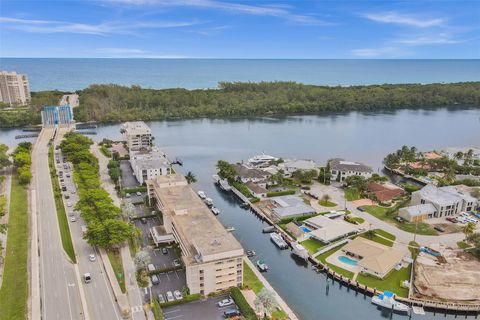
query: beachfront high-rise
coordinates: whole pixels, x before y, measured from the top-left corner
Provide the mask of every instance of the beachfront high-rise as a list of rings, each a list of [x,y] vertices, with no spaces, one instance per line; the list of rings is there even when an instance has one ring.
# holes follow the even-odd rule
[[[0,101],[10,106],[21,106],[25,105],[29,103],[31,98],[30,93],[28,78],[25,74],[17,74],[16,72],[0,71]]]

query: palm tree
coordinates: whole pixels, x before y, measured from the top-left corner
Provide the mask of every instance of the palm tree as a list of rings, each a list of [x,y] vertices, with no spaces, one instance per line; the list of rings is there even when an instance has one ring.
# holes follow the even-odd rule
[[[365,234],[365,235],[368,239],[372,239],[375,235],[375,231],[373,230],[368,230]]]
[[[190,184],[197,182],[197,179],[195,175],[190,171],[186,174],[186,176],[185,177],[189,185]]]
[[[454,158],[458,160],[462,159],[464,156],[463,152],[459,151],[454,154]]]
[[[475,231],[476,230],[476,226],[475,223],[472,222],[468,222],[463,228],[463,230],[462,230],[466,237],[467,238],[471,236]]]

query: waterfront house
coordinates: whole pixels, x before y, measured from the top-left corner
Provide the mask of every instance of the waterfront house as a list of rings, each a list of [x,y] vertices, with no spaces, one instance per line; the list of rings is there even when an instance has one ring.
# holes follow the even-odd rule
[[[247,188],[248,188],[253,196],[257,198],[266,198],[267,196],[268,190],[261,186],[253,182],[250,181],[246,183]]]
[[[247,166],[240,164],[235,164],[234,167],[237,173],[237,179],[241,181],[243,183],[251,182],[259,184],[265,187],[267,182],[266,183],[267,179],[271,176],[271,174],[265,171],[257,169],[245,167]]]
[[[407,221],[412,222],[419,222],[423,221],[427,219],[433,218],[435,211],[436,213],[436,208],[430,203],[423,204],[417,205],[401,208],[399,210],[398,216],[399,216]]]
[[[344,181],[347,177],[354,176],[361,176],[365,178],[371,177],[373,172],[372,168],[364,164],[356,162],[348,161],[343,159],[337,158],[330,161],[330,166],[331,180]]]
[[[376,198],[380,202],[389,202],[405,194],[404,190],[392,184],[387,183],[381,184],[373,182],[369,182],[367,185],[367,194]]]
[[[358,231],[358,227],[341,219],[331,219],[322,215],[319,215],[308,219],[303,222],[309,228],[313,230],[307,234],[309,237],[320,241],[321,242],[326,244],[346,237],[350,235],[354,234]]]
[[[358,260],[357,265],[361,268],[361,272],[382,279],[386,277],[392,270],[401,268],[404,259],[407,255],[407,251],[392,248],[376,242],[361,237],[357,237],[344,246],[341,250],[348,256]]]
[[[294,172],[298,170],[301,171],[307,171],[314,170],[318,171],[318,167],[316,163],[312,160],[304,160],[300,159],[298,160],[287,160],[282,163],[279,164],[278,167],[279,170],[283,170],[286,177],[291,177]]]
[[[270,198],[273,204],[272,212],[279,220],[287,218],[298,217],[306,215],[316,213],[315,209],[309,205],[305,204],[302,198],[294,195],[289,195],[285,196],[282,196]]]

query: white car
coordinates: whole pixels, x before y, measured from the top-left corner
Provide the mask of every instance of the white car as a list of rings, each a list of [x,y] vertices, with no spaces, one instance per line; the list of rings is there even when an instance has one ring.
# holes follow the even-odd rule
[[[142,194],[139,190],[136,194],[137,196],[141,196]]]
[[[234,303],[233,299],[229,298],[228,299],[224,299],[220,301],[217,303],[219,307],[224,307],[234,304]]]
[[[75,190],[71,190],[71,194],[75,194],[77,192]]]
[[[125,196],[127,198],[131,197],[130,196],[130,193],[126,193]]]
[[[70,218],[70,222],[76,222],[76,217],[75,216],[71,216]]]
[[[169,291],[166,293],[167,299],[167,301],[170,302],[175,300],[175,299],[171,291]]]
[[[180,300],[184,298],[183,297],[179,290],[175,290],[174,293],[175,298],[176,300]]]
[[[67,202],[67,207],[72,207],[72,203],[71,202]]]
[[[89,256],[89,260],[92,262],[96,261],[96,256],[94,254],[90,254]]]

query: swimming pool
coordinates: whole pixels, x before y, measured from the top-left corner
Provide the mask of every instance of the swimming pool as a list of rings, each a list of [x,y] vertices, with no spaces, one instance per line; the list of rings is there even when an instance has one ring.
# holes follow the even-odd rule
[[[345,256],[339,256],[338,259],[340,262],[353,266],[356,266],[357,265],[357,261],[349,258]]]
[[[308,233],[311,232],[311,229],[305,226],[302,226],[300,227],[301,229],[304,233]]]

